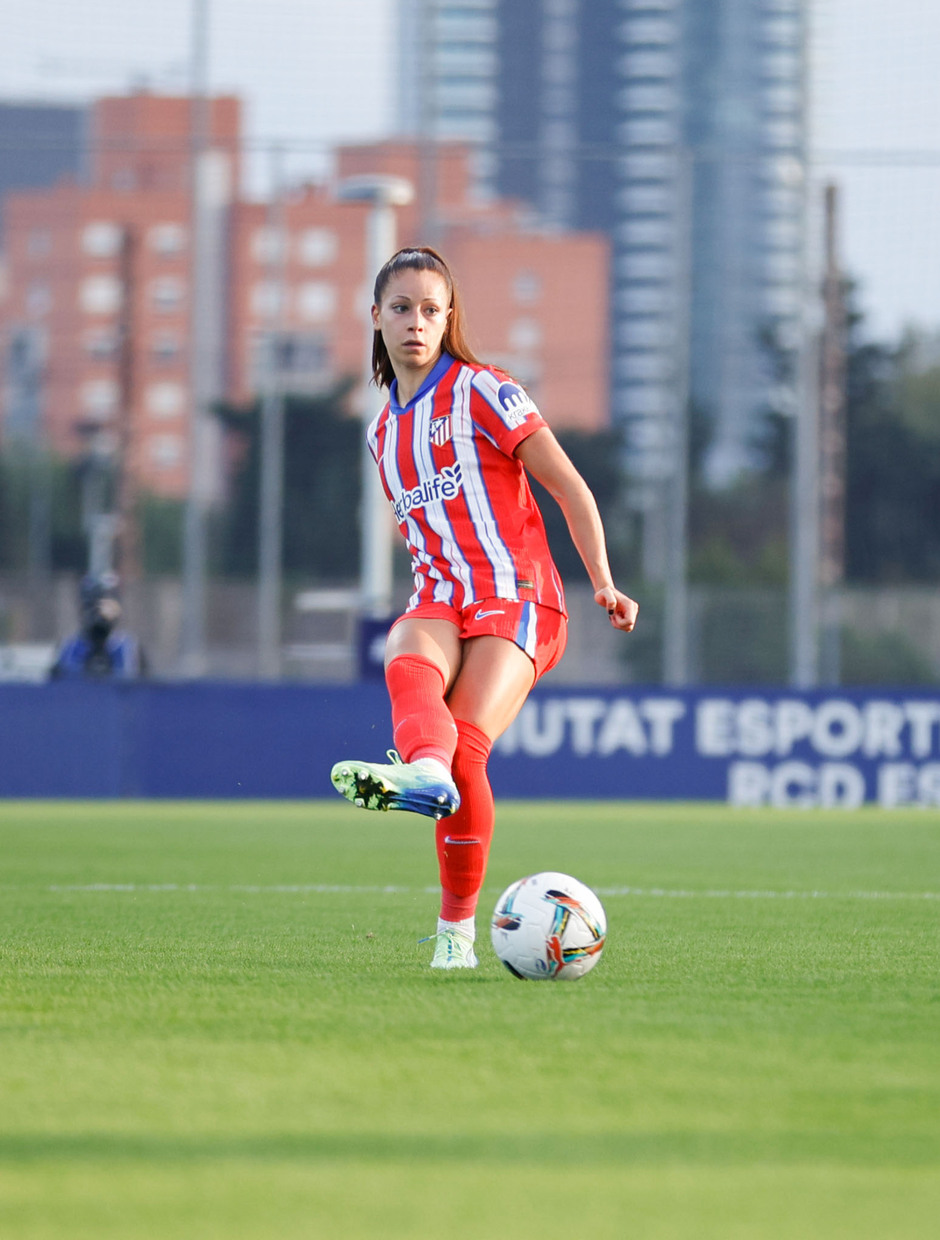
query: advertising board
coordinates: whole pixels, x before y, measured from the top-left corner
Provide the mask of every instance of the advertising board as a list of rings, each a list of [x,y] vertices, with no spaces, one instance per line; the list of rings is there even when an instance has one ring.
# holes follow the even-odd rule
[[[660,799],[714,799],[745,806],[761,805],[852,808],[870,801],[885,806],[940,806],[940,695],[848,691],[797,693],[780,690],[749,690],[644,691],[591,693],[536,691],[497,746],[497,755],[512,767],[508,781],[516,795],[582,795]]]
[[[862,805],[940,807],[940,693],[848,691],[800,693],[776,689],[665,691],[655,688],[596,690],[538,688],[494,749],[489,768],[496,797],[593,799],[714,800],[742,806],[854,808]],[[373,681],[350,685],[191,683],[109,683],[0,684],[0,797],[331,797],[330,765],[344,758],[382,759],[392,740],[385,686]]]

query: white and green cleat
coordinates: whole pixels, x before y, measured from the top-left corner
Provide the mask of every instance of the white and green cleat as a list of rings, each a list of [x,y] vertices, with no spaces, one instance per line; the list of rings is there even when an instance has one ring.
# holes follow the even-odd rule
[[[437,969],[453,969],[476,968],[479,963],[475,953],[473,940],[468,936],[455,929],[444,929],[433,937],[436,941],[435,951],[429,967]]]
[[[403,810],[439,819],[452,815],[459,808],[460,797],[449,773],[442,764],[432,759],[420,759],[412,763],[402,763],[395,751],[390,749],[388,756],[394,760],[388,764],[359,761],[347,761],[334,764],[331,773],[331,781],[338,792],[358,807],[376,811]]]

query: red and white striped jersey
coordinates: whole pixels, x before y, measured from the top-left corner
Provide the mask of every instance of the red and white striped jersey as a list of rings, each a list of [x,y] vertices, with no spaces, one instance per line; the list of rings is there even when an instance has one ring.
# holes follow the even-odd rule
[[[544,525],[522,465],[513,455],[516,445],[546,424],[526,392],[506,374],[492,368],[460,362],[445,352],[413,399],[404,409],[396,403],[397,383],[392,385],[389,402],[368,429],[368,445],[378,465],[382,482],[412,557],[415,591],[408,603],[409,610],[421,603],[440,602],[461,609],[483,598],[532,600],[565,613],[563,587],[549,551]]]

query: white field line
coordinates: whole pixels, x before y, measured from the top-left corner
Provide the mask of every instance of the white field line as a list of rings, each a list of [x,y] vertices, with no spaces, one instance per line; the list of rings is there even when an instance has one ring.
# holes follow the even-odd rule
[[[437,887],[426,887],[313,884],[248,885],[105,883],[87,884],[53,884],[47,889],[52,892],[106,893],[223,892],[242,894],[296,894],[300,895],[385,894],[432,894],[438,891]],[[915,900],[940,901],[940,892],[834,891],[796,891],[709,889],[700,890],[629,887],[596,887],[597,894],[605,898],[627,897],[677,899],[805,900],[864,900],[868,901]]]
[[[415,888],[391,885],[381,886],[370,886],[315,884],[244,885],[189,884],[94,883],[90,884],[52,884],[48,889],[55,892],[83,892],[87,893],[106,892],[220,892],[258,894],[407,894],[415,892],[434,892],[436,888]]]

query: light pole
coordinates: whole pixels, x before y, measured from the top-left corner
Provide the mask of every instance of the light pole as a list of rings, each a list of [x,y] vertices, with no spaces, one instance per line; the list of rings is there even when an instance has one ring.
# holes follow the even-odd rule
[[[272,296],[264,361],[265,368],[260,414],[260,480],[258,558],[258,671],[263,678],[278,678],[281,672],[281,596],[282,586],[285,416],[282,360],[287,292],[287,238],[281,149],[275,146],[271,152],[271,199],[269,211],[269,271]]]
[[[364,618],[381,619],[390,615],[392,600],[392,528],[389,506],[376,469],[363,437],[362,456],[362,504],[360,610]],[[343,179],[336,188],[339,201],[368,203],[371,207],[366,222],[366,272],[373,276],[396,250],[395,208],[410,204],[414,198],[414,188],[410,182],[402,178],[384,175],[365,175]],[[367,332],[362,418],[364,430],[384,405],[384,398],[372,384],[372,349],[374,332],[370,321]]]
[[[664,602],[663,677],[664,684],[679,687],[689,683],[688,633],[689,416],[690,322],[692,291],[692,204],[694,167],[690,153],[682,149],[678,155],[677,184],[677,232],[675,248],[675,304],[676,340],[672,389],[672,476],[668,479],[666,561]]]
[[[183,534],[183,575],[181,642],[181,668],[187,676],[202,676],[206,670],[206,575],[207,565],[206,528],[207,408],[211,395],[207,299],[208,227],[205,198],[205,156],[209,146],[210,106],[207,92],[209,0],[193,0],[191,16],[190,187],[191,245],[190,346],[191,407],[189,441],[189,478]]]
[[[789,532],[790,547],[789,596],[789,681],[796,688],[814,688],[819,681],[819,583],[818,568],[819,534],[819,348],[822,325],[821,307],[819,303],[814,231],[817,224],[813,214],[812,183],[804,177],[803,186],[804,229],[800,342],[796,382],[798,401],[793,427],[795,442],[791,457]]]

